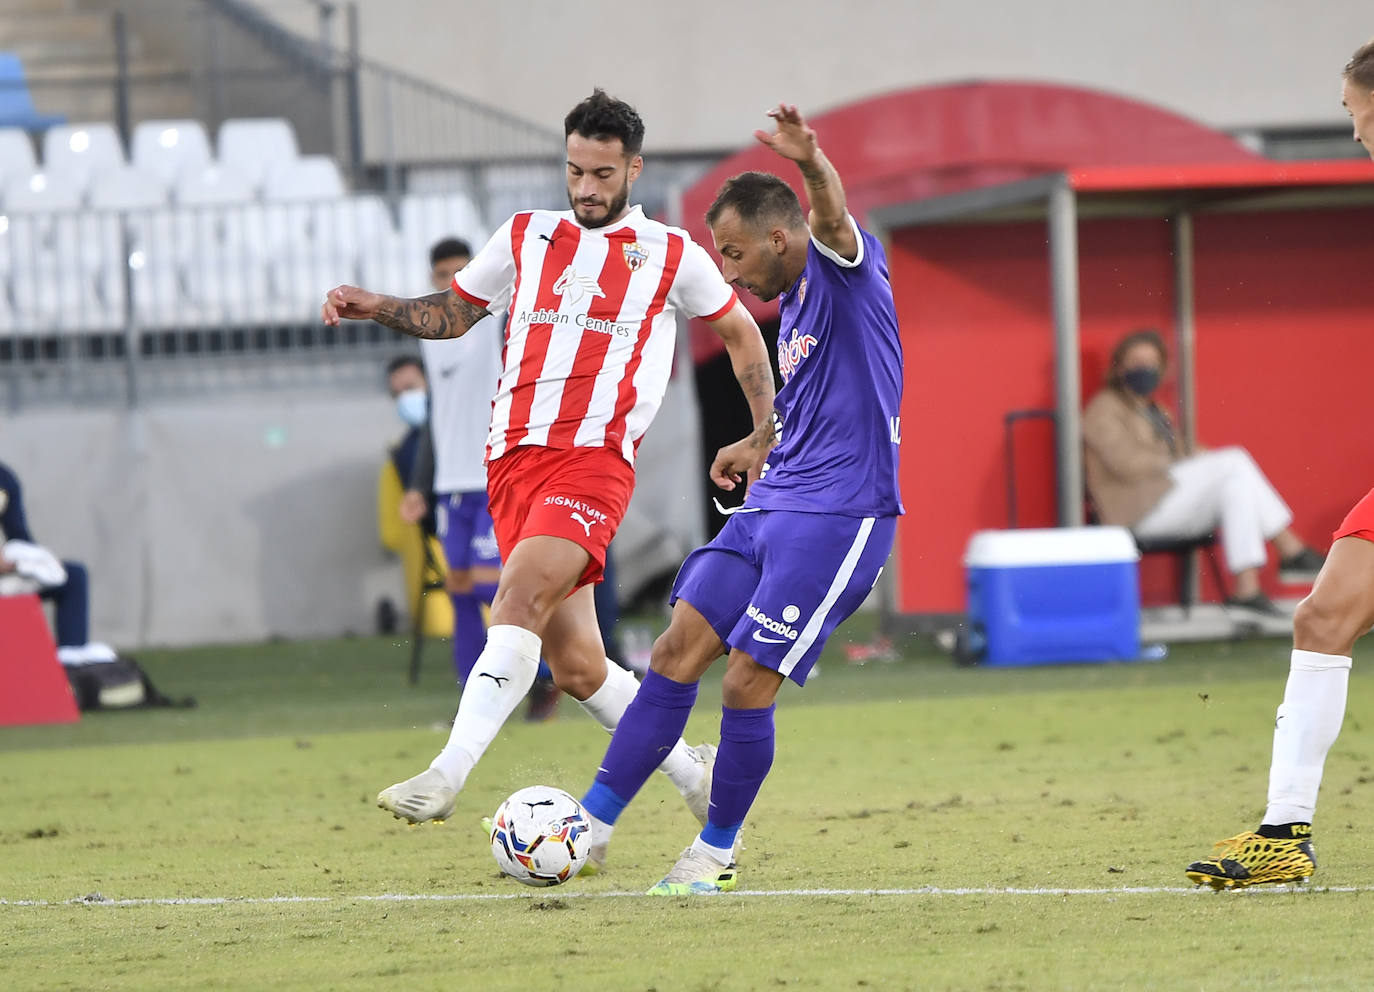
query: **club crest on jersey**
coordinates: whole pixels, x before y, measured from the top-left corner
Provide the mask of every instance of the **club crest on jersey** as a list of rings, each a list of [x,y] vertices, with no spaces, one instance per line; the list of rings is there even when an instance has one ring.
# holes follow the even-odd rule
[[[583,297],[588,295],[600,298],[606,295],[595,278],[577,273],[570,262],[551,289],[554,294],[565,298],[569,303],[576,304],[581,301]]]
[[[803,275],[800,282],[798,292],[798,301],[799,305],[804,304],[807,288],[807,278]]]
[[[636,241],[622,245],[622,249],[625,262],[631,272],[637,272],[648,261],[649,255],[648,251]]]

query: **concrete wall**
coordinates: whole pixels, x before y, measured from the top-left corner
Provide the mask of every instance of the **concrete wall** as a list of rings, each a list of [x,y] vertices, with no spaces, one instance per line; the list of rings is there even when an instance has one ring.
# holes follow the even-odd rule
[[[404,604],[399,566],[379,546],[376,521],[377,476],[388,445],[403,429],[385,395],[290,397],[279,392],[153,404],[138,410],[32,410],[0,420],[0,457],[21,477],[30,527],[38,541],[64,557],[86,561],[92,574],[92,637],[123,647],[329,636],[373,629],[375,604],[382,595]],[[676,566],[703,537],[699,435],[690,379],[675,378],[656,422],[640,449],[637,493],[615,543],[621,588],[628,593]]]
[[[1153,102],[1215,127],[1340,122],[1339,71],[1352,51],[1374,32],[1374,16],[1366,0],[1322,0],[1320,4],[1179,0],[1043,0],[1034,4],[1003,0],[985,3],[793,0],[698,0],[692,3],[532,0],[513,4],[499,0],[358,0],[364,55],[540,123],[555,127],[574,101],[597,84],[637,104],[648,124],[648,150],[732,149],[746,143],[768,105],[783,99],[815,112],[893,89],[968,78],[1029,79],[1079,84]],[[313,13],[297,0],[258,0],[259,5],[314,38],[320,33]]]

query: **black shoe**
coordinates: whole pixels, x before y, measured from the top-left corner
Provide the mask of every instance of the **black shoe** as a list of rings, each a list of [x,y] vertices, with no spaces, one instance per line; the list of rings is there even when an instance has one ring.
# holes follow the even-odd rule
[[[525,722],[545,722],[555,718],[561,691],[551,679],[536,679],[532,686],[528,695],[528,705],[525,717]]]
[[[1291,616],[1261,592],[1243,599],[1232,597],[1226,599],[1224,605],[1227,613],[1239,619],[1264,621],[1291,620]]]
[[[1278,574],[1281,582],[1294,583],[1314,582],[1324,563],[1325,557],[1311,548],[1306,548],[1292,556],[1280,559]]]

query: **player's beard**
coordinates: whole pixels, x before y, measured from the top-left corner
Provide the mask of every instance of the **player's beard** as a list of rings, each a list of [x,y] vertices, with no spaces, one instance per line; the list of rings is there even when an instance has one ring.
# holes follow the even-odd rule
[[[610,202],[604,216],[598,219],[585,217],[581,211],[588,209],[585,205],[579,204],[569,192],[569,202],[577,220],[584,228],[593,229],[605,226],[620,217],[627,204],[630,193],[630,183],[627,179],[615,196]]]

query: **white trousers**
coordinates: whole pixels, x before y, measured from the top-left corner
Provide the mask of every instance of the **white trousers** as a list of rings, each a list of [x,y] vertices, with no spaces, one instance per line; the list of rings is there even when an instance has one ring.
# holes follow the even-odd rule
[[[1265,543],[1290,526],[1292,514],[1245,448],[1229,447],[1199,454],[1176,462],[1169,470],[1174,485],[1132,530],[1141,538],[1197,537],[1219,527],[1224,554],[1231,574],[1262,566],[1267,559]]]

